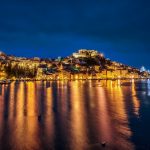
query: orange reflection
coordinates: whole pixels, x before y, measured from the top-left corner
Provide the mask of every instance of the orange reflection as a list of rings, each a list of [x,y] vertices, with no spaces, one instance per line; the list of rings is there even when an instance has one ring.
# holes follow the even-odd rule
[[[15,82],[14,82],[10,84],[10,91],[9,96],[10,94],[9,101],[10,99],[9,106],[9,113],[10,111],[9,116],[11,119],[14,115],[15,117]]]
[[[124,96],[122,91],[122,87],[120,86],[115,86],[117,87],[113,88],[112,94],[110,102],[112,107],[113,114],[112,116],[114,120],[117,123],[114,126],[114,130],[116,133],[117,134],[115,138],[114,139],[114,144],[119,145],[120,145],[120,149],[132,149],[133,147],[133,145],[127,140],[131,137],[131,133],[132,134],[130,129],[128,125],[128,116],[126,112],[125,104],[125,100],[123,96]]]
[[[25,94],[24,91],[24,84],[22,81],[19,85],[17,93],[17,100],[16,104],[17,108],[17,114],[16,112],[17,116],[17,119],[21,119],[19,120],[21,121],[24,115],[24,99],[25,101],[24,97],[25,99],[24,94]]]
[[[104,88],[100,87],[98,87],[96,88],[97,102],[98,102],[97,105],[99,116],[99,124],[98,124],[100,128],[100,137],[99,141],[105,141],[110,142],[112,138],[112,133],[111,128],[110,117],[107,107],[108,109],[106,95]]]
[[[2,135],[3,125],[3,120],[4,106],[4,85],[0,85],[1,86],[0,89],[1,87],[0,101],[0,139]]]
[[[20,82],[17,86],[11,82],[10,89],[9,111],[12,115],[16,106],[16,115],[5,122],[9,121],[11,133],[9,137],[11,142],[15,143],[13,149],[43,149],[42,144],[48,149],[47,147],[54,149],[55,144],[59,143],[57,135],[56,127],[55,120],[59,119],[55,116],[58,115],[61,123],[59,127],[62,132],[62,134],[66,133],[68,135],[65,135],[66,139],[64,141],[68,143],[70,149],[77,150],[87,149],[87,146],[93,147],[93,143],[105,141],[108,142],[108,146],[113,145],[111,146],[116,148],[119,144],[119,149],[133,149],[132,145],[128,139],[132,135],[128,125],[128,116],[126,110],[126,101],[124,97],[123,89],[119,84],[118,86],[118,81],[102,81],[103,84],[97,83],[93,85],[93,81],[89,81],[84,82],[80,81],[70,82],[69,86],[64,84],[65,82],[58,81],[57,86],[46,88],[46,82]],[[2,116],[4,112],[3,108],[5,96],[6,87],[2,86],[2,91],[0,97],[0,131],[2,131],[2,125],[6,125],[2,121]],[[57,104],[58,112],[53,112],[52,106],[55,99],[58,105]],[[40,112],[42,115],[42,120],[40,123],[38,120],[38,116]],[[107,87],[100,87],[106,83]],[[67,107],[69,100],[71,107]],[[23,113],[26,108],[26,115]],[[54,93],[58,94],[54,97]],[[69,123],[69,128],[67,128]]]
[[[64,119],[66,112],[67,114],[67,108],[68,110],[67,105],[67,85],[66,81],[62,80],[63,81],[59,81],[61,82],[60,87],[58,90],[59,96],[60,94],[59,101],[59,105],[61,110],[61,114]]]
[[[53,97],[52,92],[52,88],[47,88],[45,89],[46,93],[46,105],[47,105],[46,109],[47,107],[46,111],[46,115],[48,115],[52,116],[52,107]]]
[[[40,142],[38,136],[38,130],[39,132],[38,126],[37,119],[35,111],[35,101],[36,103],[35,94],[35,90],[34,83],[30,82],[28,83],[20,82],[17,89],[16,105],[16,115],[14,118],[13,123],[11,126],[11,130],[12,132],[10,142],[11,140],[12,148],[15,149],[36,149],[40,147],[39,144]],[[27,102],[27,115],[24,114],[25,105],[25,98]],[[25,97],[25,83],[27,87],[27,97]]]
[[[37,108],[36,105],[38,100],[36,98],[35,84],[32,82],[28,82],[27,85],[27,115],[29,116],[33,116],[37,115],[37,111],[36,113]]]
[[[27,84],[26,82],[27,88],[27,116],[24,127],[25,131],[25,142],[27,143],[28,149],[36,149],[38,148],[39,150],[40,144],[39,146],[40,142],[39,135],[38,136],[39,132],[38,120],[37,115],[38,117],[37,110],[37,100],[35,88],[35,83],[33,82],[28,82]]]
[[[24,140],[24,135],[26,134],[24,130],[24,112],[23,114],[24,108],[24,83],[22,82],[20,83],[19,83],[18,87],[16,93],[17,91],[16,103],[12,102],[14,103],[15,106],[16,104],[16,115],[14,119],[14,124],[16,125],[16,129],[14,131],[12,135],[12,142],[15,143],[17,149],[21,149],[25,139]],[[13,91],[14,92],[12,88],[11,93],[11,101],[15,101],[14,100],[13,96],[14,97],[13,93],[14,95]],[[13,89],[14,86],[15,85],[11,85]]]
[[[71,123],[72,139],[74,140],[70,142],[72,143],[71,146],[72,146],[71,149],[78,150],[76,149],[80,150],[85,149],[86,143],[87,143],[87,139],[85,123],[85,113],[83,101],[83,97],[82,92],[83,94],[83,89],[81,85],[80,87],[80,83],[75,81],[71,85],[71,101],[72,105],[71,118]]]
[[[52,107],[53,97],[52,92],[52,88],[47,88],[46,90],[45,88],[46,94],[46,100],[45,98],[46,104],[46,112],[45,116],[46,114],[45,119],[45,131],[46,137],[53,148],[54,144],[53,146],[53,142],[54,138],[53,140],[54,134],[54,126],[53,122],[54,120],[54,116]]]

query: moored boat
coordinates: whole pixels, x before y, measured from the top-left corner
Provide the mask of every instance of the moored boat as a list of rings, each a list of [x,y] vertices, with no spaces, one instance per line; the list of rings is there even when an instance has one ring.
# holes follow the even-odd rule
[[[11,80],[0,80],[0,84],[10,84],[11,82]]]

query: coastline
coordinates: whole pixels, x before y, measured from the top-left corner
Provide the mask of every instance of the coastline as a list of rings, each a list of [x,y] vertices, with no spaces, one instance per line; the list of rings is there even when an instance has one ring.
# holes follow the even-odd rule
[[[75,81],[82,80],[84,81],[87,80],[85,81],[90,80],[109,80],[113,81],[120,80],[146,80],[150,79],[150,78],[96,78],[90,79],[86,78],[88,79],[11,79],[1,80],[0,78],[0,82],[4,81],[8,82],[8,81],[12,82],[13,81],[21,81],[19,82],[24,81]],[[0,84],[2,84],[1,82]]]

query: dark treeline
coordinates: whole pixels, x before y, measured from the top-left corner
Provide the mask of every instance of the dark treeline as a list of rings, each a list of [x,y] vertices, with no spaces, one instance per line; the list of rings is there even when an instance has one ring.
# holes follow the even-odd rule
[[[34,78],[35,77],[37,72],[37,68],[36,67],[32,68],[31,69],[28,65],[26,66],[22,66],[24,67],[17,65],[19,64],[15,64],[13,67],[11,64],[12,63],[8,64],[5,66],[5,70],[8,76],[8,77],[12,77],[21,78],[21,77],[26,78],[24,77],[29,78]]]

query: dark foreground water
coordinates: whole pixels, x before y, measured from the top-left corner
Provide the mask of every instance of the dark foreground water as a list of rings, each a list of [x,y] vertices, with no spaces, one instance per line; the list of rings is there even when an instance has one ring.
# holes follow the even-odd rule
[[[96,150],[100,149],[111,150],[130,150],[135,149],[144,150],[150,149],[150,80],[137,81],[131,80],[133,81],[75,81],[43,82],[24,82],[16,83],[14,82],[9,85],[0,85],[0,150],[75,150]],[[106,142],[106,146],[104,147],[100,144],[104,141]]]

